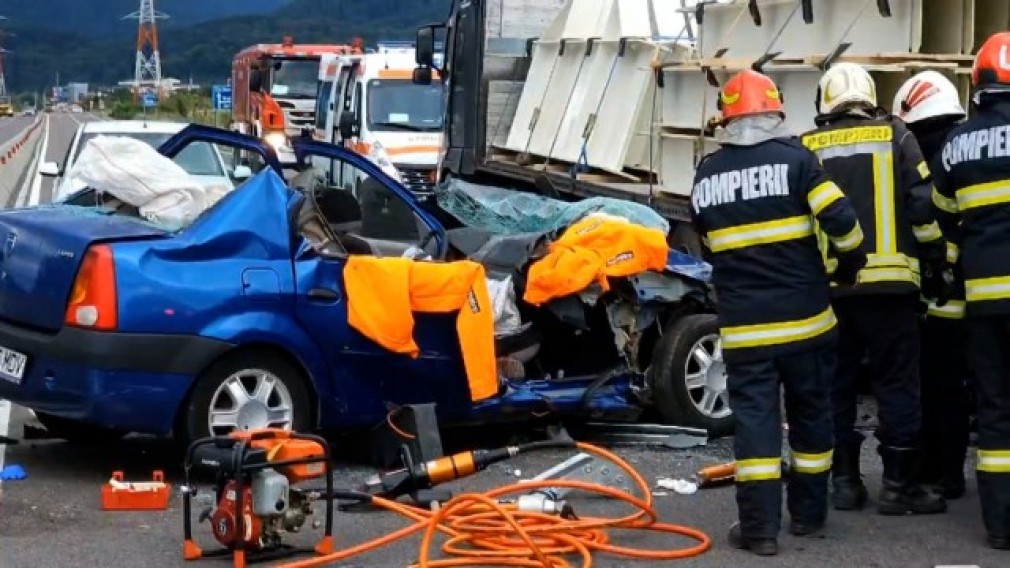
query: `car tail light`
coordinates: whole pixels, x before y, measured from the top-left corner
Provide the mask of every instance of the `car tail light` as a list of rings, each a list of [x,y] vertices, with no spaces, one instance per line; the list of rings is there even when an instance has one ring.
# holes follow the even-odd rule
[[[107,245],[97,245],[89,248],[86,252],[73,286],[65,317],[65,325],[105,331],[117,329],[118,320],[116,280],[114,257],[111,248]]]

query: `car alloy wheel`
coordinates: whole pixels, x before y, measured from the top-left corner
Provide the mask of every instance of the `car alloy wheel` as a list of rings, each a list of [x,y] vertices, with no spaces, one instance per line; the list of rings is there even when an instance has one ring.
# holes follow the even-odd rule
[[[731,412],[727,387],[727,369],[722,357],[721,339],[718,334],[709,334],[698,339],[691,347],[685,365],[685,385],[692,401],[699,412],[712,419],[720,419],[729,416]]]
[[[211,435],[225,435],[234,430],[242,430],[266,428],[291,429],[294,419],[294,404],[291,394],[284,382],[271,372],[260,369],[246,369],[234,373],[226,378],[215,391],[211,399],[208,415],[208,425]]]

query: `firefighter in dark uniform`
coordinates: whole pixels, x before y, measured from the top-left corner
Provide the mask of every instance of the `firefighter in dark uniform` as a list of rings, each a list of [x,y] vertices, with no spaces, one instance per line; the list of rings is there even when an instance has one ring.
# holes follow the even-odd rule
[[[1010,550],[1010,181],[1010,32],[1001,32],[990,37],[977,52],[971,76],[975,114],[952,131],[932,165],[935,178],[933,200],[943,227],[956,229],[966,290],[968,334],[968,360],[976,385],[978,449],[977,476],[984,522],[990,547]]]
[[[957,499],[965,493],[964,469],[969,438],[970,402],[969,377],[966,353],[967,329],[964,320],[965,307],[963,279],[956,261],[956,248],[949,242],[956,239],[953,228],[947,227],[944,234],[948,241],[949,260],[954,264],[952,294],[942,306],[930,301],[922,326],[921,349],[921,393],[923,458],[918,480],[936,491],[946,499]],[[905,122],[916,138],[927,163],[932,164],[949,134],[966,116],[957,87],[944,75],[936,71],[924,71],[913,76],[900,87],[894,98],[892,113]]]
[[[729,396],[736,424],[735,451],[739,521],[730,530],[730,545],[761,555],[776,555],[781,519],[782,428],[780,388],[784,386],[791,452],[791,474],[787,498],[791,534],[803,536],[821,529],[827,515],[827,486],[833,447],[829,391],[835,364],[836,320],[830,304],[829,282],[815,235],[815,222],[821,226],[841,255],[840,277],[852,279],[867,259],[862,250],[862,231],[848,200],[819,165],[816,157],[785,130],[782,102],[776,85],[765,75],[747,69],[727,82],[719,97],[723,128],[718,131],[721,148],[699,163],[692,193],[693,221],[714,271],[723,355],[727,366]]]
[[[942,274],[947,268],[945,242],[930,203],[930,174],[914,137],[901,122],[878,110],[874,80],[860,65],[842,62],[827,71],[818,84],[816,130],[802,136],[803,143],[813,151],[850,200],[866,232],[868,260],[855,285],[834,287],[832,303],[839,320],[839,358],[832,396],[834,411],[835,458],[832,474],[832,504],[839,510],[860,509],[868,497],[858,468],[862,435],[855,430],[858,370],[866,356],[878,407],[877,437],[884,470],[877,510],[882,514],[920,514],[945,512],[946,504],[943,498],[924,489],[917,481],[921,420],[919,363],[920,257],[930,273]],[[834,259],[828,254],[828,272],[833,269]]]

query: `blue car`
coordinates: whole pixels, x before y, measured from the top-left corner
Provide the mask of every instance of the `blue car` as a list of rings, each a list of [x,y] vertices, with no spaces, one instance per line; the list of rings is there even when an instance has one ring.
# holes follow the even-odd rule
[[[414,334],[421,356],[412,358],[390,352],[349,326],[343,270],[350,255],[421,256],[436,261],[466,257],[464,241],[474,250],[493,237],[471,227],[446,227],[444,211],[416,196],[362,156],[341,147],[304,140],[292,141],[302,171],[294,178],[279,165],[272,149],[253,137],[192,125],[158,149],[170,159],[191,144],[217,144],[236,159],[253,159],[260,171],[183,229],[172,231],[144,220],[135,209],[87,189],[61,204],[0,211],[0,396],[33,410],[50,432],[68,439],[140,432],[188,440],[238,429],[266,427],[337,430],[377,424],[398,404],[436,403],[439,421],[446,424],[517,420],[552,413],[560,417],[636,421],[657,416],[665,421],[725,434],[731,422],[706,263],[672,250],[668,269],[620,281],[593,306],[577,300],[538,308],[522,305],[523,333],[497,341],[496,353],[520,364],[501,376],[498,395],[475,403],[470,400],[453,314],[416,314]]]

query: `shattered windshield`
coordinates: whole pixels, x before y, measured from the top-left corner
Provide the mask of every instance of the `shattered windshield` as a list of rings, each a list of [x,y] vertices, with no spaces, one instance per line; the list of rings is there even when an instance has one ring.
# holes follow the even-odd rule
[[[443,87],[441,83],[426,85],[414,84],[410,79],[376,79],[369,82],[368,89],[368,117],[369,129],[375,131],[394,131],[399,130],[429,132],[441,131],[443,112]]]
[[[317,94],[317,87],[319,71],[319,58],[313,59],[276,59],[272,61],[270,84],[271,84],[271,95],[279,97],[294,98],[315,99]]]

